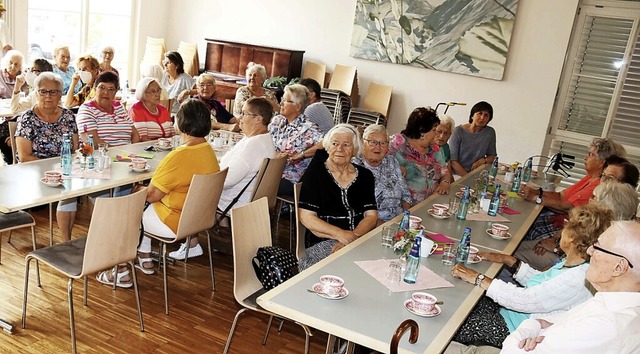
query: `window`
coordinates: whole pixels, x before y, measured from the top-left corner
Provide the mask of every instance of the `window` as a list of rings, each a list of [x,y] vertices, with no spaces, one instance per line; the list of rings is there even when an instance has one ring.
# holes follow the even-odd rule
[[[640,166],[640,26],[640,4],[636,2],[621,2],[586,0],[580,4],[579,11],[575,22],[570,46],[560,84],[559,91],[551,121],[550,133],[546,148],[549,154],[560,152],[575,156],[577,165],[570,171],[571,177],[563,180],[562,186],[569,186],[586,175],[582,161],[587,152],[590,141],[595,137],[604,137],[611,138],[625,146],[628,153],[627,159]]]
[[[86,53],[92,55],[101,61],[101,49],[107,45],[112,46],[115,50],[115,56],[112,65],[118,70],[123,81],[128,77],[130,38],[131,38],[132,0],[29,0],[28,15],[29,13],[28,30],[29,56],[30,60],[40,56],[52,60],[52,53],[54,48],[60,45],[68,45],[70,49],[72,60],[70,65],[76,66],[75,60],[78,56]]]

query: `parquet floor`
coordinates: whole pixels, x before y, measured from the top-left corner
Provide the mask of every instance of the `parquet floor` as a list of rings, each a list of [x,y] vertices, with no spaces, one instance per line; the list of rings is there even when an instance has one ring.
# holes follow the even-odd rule
[[[235,301],[232,293],[233,275],[232,256],[214,253],[214,265],[216,277],[216,292],[211,291],[207,257],[203,256],[169,266],[169,293],[170,315],[164,315],[161,273],[148,276],[138,272],[145,331],[140,333],[133,289],[112,289],[90,278],[88,286],[88,306],[82,306],[82,282],[74,282],[74,300],[78,353],[222,353],[235,313],[240,307]],[[41,266],[42,288],[36,286],[34,266],[30,281],[26,329],[20,328],[25,255],[31,250],[30,233],[25,229],[14,231],[10,244],[6,232],[2,236],[2,262],[0,269],[0,318],[8,321],[15,327],[12,335],[0,331],[0,353],[63,353],[71,351],[67,297],[67,279],[45,267]],[[277,320],[273,324],[266,346],[261,345],[268,317],[250,312],[242,314],[233,339],[231,353],[302,353],[304,348],[304,333],[300,327],[290,322],[286,322],[281,333],[277,332]],[[38,248],[48,244],[48,209],[32,212],[37,222]],[[89,203],[81,204],[74,230],[74,238],[86,233],[90,217]],[[324,353],[326,334],[316,331],[311,342],[311,353]],[[281,220],[279,236],[276,242],[288,248],[288,220]],[[53,240],[60,242],[57,230]],[[201,244],[206,245],[206,241],[201,237]]]

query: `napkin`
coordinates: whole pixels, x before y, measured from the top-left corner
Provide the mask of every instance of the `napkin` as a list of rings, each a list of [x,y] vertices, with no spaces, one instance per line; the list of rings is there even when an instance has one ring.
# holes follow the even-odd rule
[[[428,231],[423,235],[426,237],[430,239],[435,242],[438,246],[434,252],[433,255],[440,254],[440,256],[443,252],[443,248],[445,248],[441,245],[448,243],[452,243],[456,242],[452,239],[443,234],[439,233],[432,233]]]
[[[519,195],[515,192],[509,191],[506,193],[509,198],[514,198],[523,199],[522,196]]]
[[[521,212],[515,210],[508,207],[506,207],[503,209],[503,213],[508,215],[512,215],[521,214]]]
[[[136,153],[132,153],[130,154],[123,154],[121,155],[119,154],[114,157],[114,161],[125,162],[131,162],[131,158],[137,158],[135,157],[141,158],[150,159],[154,158],[154,154],[150,153],[142,153],[134,154]]]
[[[438,288],[450,287],[454,287],[454,285],[439,276],[425,266],[424,265],[420,265],[417,281],[413,284],[409,284],[402,281],[396,284],[392,284],[386,281],[386,273],[390,259],[380,259],[379,260],[355,261],[354,263],[389,289],[390,291],[395,292],[414,291]]]

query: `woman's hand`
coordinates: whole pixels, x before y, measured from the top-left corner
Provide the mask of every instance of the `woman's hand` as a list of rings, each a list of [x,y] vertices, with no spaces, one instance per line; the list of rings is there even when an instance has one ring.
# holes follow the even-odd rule
[[[448,194],[449,194],[450,188],[450,183],[446,182],[444,183],[439,183],[438,187],[436,190],[437,193],[441,195]]]
[[[345,245],[339,242],[337,242],[333,247],[331,253],[335,253],[336,252],[344,247],[345,247]]]
[[[509,265],[513,265],[515,262],[515,258],[511,256],[499,253],[491,252],[478,252],[478,254],[483,260],[497,263],[501,263]]]
[[[553,253],[554,249],[557,247],[556,242],[553,238],[547,238],[539,241],[536,245],[533,250],[537,255],[542,255],[546,253],[546,252],[550,252]]]
[[[451,272],[452,276],[459,278],[471,284],[475,284],[476,279],[477,277],[480,273],[474,270],[468,268],[461,263],[458,263],[453,267]]]
[[[539,196],[539,192],[536,188],[535,190],[527,186],[523,186],[521,189],[521,194],[523,197],[525,199],[532,202],[535,202],[535,199]]]
[[[23,74],[21,74],[17,76],[16,77],[14,89],[14,94],[19,94],[20,90],[21,87],[25,84],[26,80]]]
[[[533,350],[534,350],[538,343],[541,343],[545,337],[543,336],[539,336],[537,337],[529,338],[522,340],[519,344],[519,348],[524,350],[527,352]]]
[[[334,236],[334,239],[343,244],[346,245],[356,240],[358,238],[357,237],[352,231],[342,230]]]
[[[471,168],[471,170],[475,170],[477,168],[486,164],[487,159],[483,157],[474,162]]]

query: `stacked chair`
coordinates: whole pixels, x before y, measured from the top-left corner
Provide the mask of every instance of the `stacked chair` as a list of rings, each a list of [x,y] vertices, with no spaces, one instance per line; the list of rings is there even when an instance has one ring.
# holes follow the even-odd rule
[[[196,43],[188,43],[181,40],[177,51],[181,56],[184,62],[184,70],[188,75],[193,76],[197,76],[199,73],[199,59],[198,54],[197,47]]]
[[[349,112],[346,122],[355,126],[367,126],[371,124],[380,124],[386,126],[387,122],[388,113],[391,101],[392,87],[372,82],[370,85],[364,100],[363,106],[362,108],[352,107]]]

